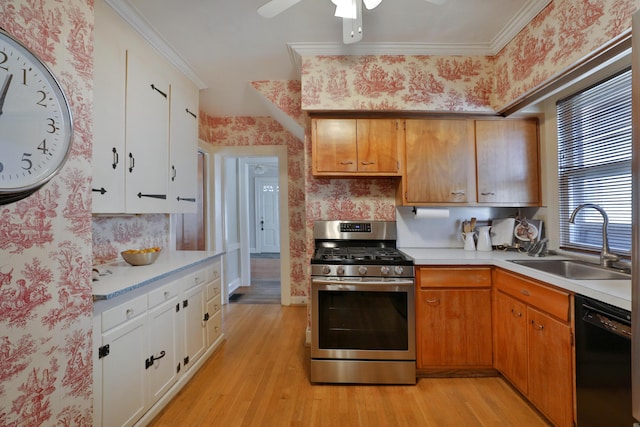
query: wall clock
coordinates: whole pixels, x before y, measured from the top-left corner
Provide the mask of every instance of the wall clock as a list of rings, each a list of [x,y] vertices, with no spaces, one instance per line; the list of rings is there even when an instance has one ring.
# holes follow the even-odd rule
[[[69,155],[73,133],[72,117],[68,102],[57,80],[49,69],[33,52],[12,36],[0,28],[0,205],[12,203],[28,196],[48,182],[62,167]]]

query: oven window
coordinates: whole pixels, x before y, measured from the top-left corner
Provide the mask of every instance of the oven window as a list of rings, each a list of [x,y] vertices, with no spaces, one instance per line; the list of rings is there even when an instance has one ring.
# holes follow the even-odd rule
[[[320,290],[318,294],[318,336],[320,349],[381,350],[408,350],[409,345],[407,312],[408,308],[408,297],[406,292],[338,291]]]

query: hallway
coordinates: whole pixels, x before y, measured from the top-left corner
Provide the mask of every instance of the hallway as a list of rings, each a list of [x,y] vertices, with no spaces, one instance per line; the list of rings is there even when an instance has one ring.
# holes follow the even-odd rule
[[[259,254],[251,257],[251,286],[243,286],[238,288],[229,298],[229,303],[252,304],[281,304],[280,273],[280,261],[279,254]]]

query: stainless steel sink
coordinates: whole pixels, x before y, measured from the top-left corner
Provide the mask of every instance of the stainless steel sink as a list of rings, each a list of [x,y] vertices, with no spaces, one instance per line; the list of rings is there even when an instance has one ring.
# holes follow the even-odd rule
[[[516,264],[532,268],[569,279],[580,280],[627,280],[631,279],[631,275],[582,261],[576,260],[569,260],[528,259],[524,260],[508,260]]]

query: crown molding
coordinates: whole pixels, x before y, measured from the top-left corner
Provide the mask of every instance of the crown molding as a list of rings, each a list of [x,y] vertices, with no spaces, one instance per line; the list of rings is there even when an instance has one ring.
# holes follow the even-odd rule
[[[426,43],[360,43],[352,45],[346,45],[338,43],[288,43],[287,46],[292,63],[299,69],[301,65],[301,58],[305,56],[337,56],[388,55],[435,55],[494,56],[498,53],[548,5],[553,0],[529,0],[496,36],[490,43],[466,43],[448,44]]]
[[[165,39],[161,37],[158,33],[128,0],[105,0],[108,5],[114,9],[119,16],[123,19],[151,45],[155,49],[185,75],[200,89],[205,89],[209,86],[201,79],[196,74],[187,63]]]

